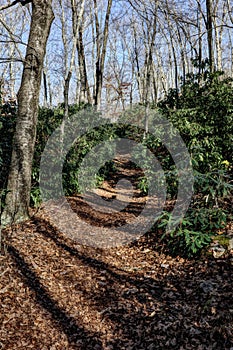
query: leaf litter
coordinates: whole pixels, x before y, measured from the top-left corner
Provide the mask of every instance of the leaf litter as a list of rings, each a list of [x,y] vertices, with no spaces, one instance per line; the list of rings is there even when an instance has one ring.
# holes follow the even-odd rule
[[[170,256],[155,234],[146,234],[133,243],[113,248],[93,248],[80,244],[66,236],[50,223],[42,208],[28,221],[4,230],[5,243],[7,248],[6,253],[0,256],[0,349],[9,350],[33,349],[46,350],[91,349],[113,350],[194,349],[218,350],[233,349],[232,254],[215,259],[211,256],[202,256],[196,260]],[[107,220],[103,213],[98,213],[98,221],[86,206],[85,209],[86,221],[94,220],[100,226]],[[84,200],[79,196],[69,199],[73,207],[83,208]],[[118,224],[123,219],[120,213],[114,217]],[[123,212],[125,221],[127,215],[132,216],[132,210]]]

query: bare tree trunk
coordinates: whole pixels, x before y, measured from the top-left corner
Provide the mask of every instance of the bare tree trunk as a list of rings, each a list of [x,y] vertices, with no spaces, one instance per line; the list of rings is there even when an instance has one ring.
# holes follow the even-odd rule
[[[79,102],[87,102],[92,105],[92,100],[91,96],[90,91],[87,74],[86,60],[85,55],[83,41],[83,33],[82,26],[80,26],[79,31],[79,35],[77,43],[78,56],[80,72],[80,79],[81,85],[80,98]]]
[[[229,46],[230,51],[230,55],[231,61],[230,67],[229,67],[227,72],[232,78],[233,76],[233,45],[231,35],[232,34],[228,31],[229,38],[229,42],[230,48]]]
[[[182,69],[182,75],[183,83],[185,83],[186,73],[186,67],[185,52],[185,48],[183,44],[182,38],[180,30],[179,25],[177,25],[177,38],[180,48],[181,61]]]
[[[208,48],[209,64],[210,72],[213,72],[214,68],[214,59],[213,40],[213,27],[212,8],[212,0],[206,0],[206,5],[207,17],[206,24],[207,34]]]
[[[83,37],[84,17],[84,11],[83,13],[79,25],[77,25],[78,13],[77,6],[73,1],[72,4],[72,19],[73,33],[74,37],[76,34],[76,30],[78,30],[77,45],[78,60],[79,66],[79,74],[80,88],[78,96],[78,103],[84,102],[88,102],[90,104],[92,103],[92,99],[91,96],[90,91],[87,74],[86,60],[83,41]]]
[[[153,63],[153,79],[152,84],[153,82],[152,97],[152,103],[153,101],[154,105],[157,105],[158,97],[158,90],[157,79],[156,75],[157,75],[156,73],[155,66]]]
[[[47,80],[47,76],[45,70],[43,70],[43,77],[44,93],[44,100],[43,104],[45,108],[46,107],[47,109],[48,105],[48,93]]]
[[[94,103],[98,110],[100,108],[101,100],[101,95],[103,83],[103,74],[104,70],[105,60],[107,45],[109,29],[109,22],[112,4],[112,0],[108,0],[107,10],[106,12],[104,28],[103,32],[103,36],[101,38],[100,28],[98,18],[97,6],[97,2],[98,1],[94,0],[95,14],[96,35],[97,37],[97,47],[96,68],[96,83],[95,90]]]
[[[15,222],[19,222],[29,217],[29,209],[31,182],[31,173],[36,133],[37,118],[39,97],[43,64],[46,49],[46,45],[51,26],[54,16],[51,4],[53,0],[34,0],[32,3],[32,17],[28,42],[21,84],[18,94],[18,113],[16,127],[16,131],[14,136],[12,157],[8,182],[8,193],[6,199],[6,205],[1,219],[3,224],[9,224]]]
[[[226,2],[220,3],[216,1],[213,14],[213,22],[215,34],[215,38],[216,58],[216,69],[220,71],[222,71],[222,62],[223,64],[222,57],[222,40],[224,23],[227,12],[227,6]],[[217,16],[218,11],[219,12],[220,12],[222,17],[218,18],[221,20],[220,25],[218,25]],[[218,10],[218,4],[219,6],[219,11]]]
[[[69,114],[69,92],[70,82],[72,75],[72,71],[70,70],[67,74],[65,78],[64,86],[64,90],[63,94],[64,98],[64,119],[67,119]]]
[[[15,69],[13,67],[13,63],[14,62],[10,61],[9,66],[9,82],[10,94],[10,98],[13,100],[15,100],[16,96],[15,91],[15,84],[16,74]],[[14,43],[11,43],[10,46],[10,57],[13,57],[15,52]]]
[[[70,64],[68,70],[66,74],[64,85],[64,119],[68,119],[69,110],[68,112],[69,100],[69,91],[70,81],[72,76],[75,60],[75,51],[76,51],[79,29],[81,22],[84,10],[85,0],[82,0],[82,1],[80,5],[80,11],[77,19],[76,26],[76,27],[73,32],[72,52],[71,55]],[[72,7],[76,7],[75,6],[74,0],[72,0]]]
[[[178,80],[178,66],[176,52],[174,40],[174,36],[172,32],[172,24],[168,15],[167,13],[166,16],[166,17],[168,25],[168,29],[170,36],[170,40],[171,50],[173,55],[174,65],[174,78],[175,82],[176,96],[176,101],[178,104],[178,91],[179,87]],[[168,3],[166,0],[166,2],[168,8]]]
[[[145,104],[146,108],[145,115],[145,119],[144,123],[145,133],[147,133],[149,128],[149,124],[148,126],[149,120],[149,116],[148,112],[149,108],[149,93],[151,86],[152,67],[153,63],[153,50],[155,39],[155,38],[157,31],[157,0],[156,3],[156,12],[154,15],[154,19],[152,28],[153,32],[152,31],[151,42],[149,43],[149,47],[148,58],[146,68],[146,78],[145,97]]]
[[[199,75],[201,74],[203,69],[202,68],[202,23],[201,18],[202,14],[201,9],[201,5],[198,1],[198,12],[197,16],[198,30],[198,64],[198,71]],[[200,79],[199,77],[198,79]]]
[[[134,55],[136,70],[136,74],[135,74],[138,87],[139,97],[140,104],[141,103],[143,103],[143,93],[141,77],[140,67],[139,60],[139,51],[137,45],[137,30],[136,32],[135,24],[133,24],[133,31],[134,49]]]

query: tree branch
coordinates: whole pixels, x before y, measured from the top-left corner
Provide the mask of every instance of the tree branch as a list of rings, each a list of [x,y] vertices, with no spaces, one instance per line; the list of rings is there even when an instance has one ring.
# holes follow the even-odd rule
[[[23,6],[25,6],[27,4],[32,2],[32,0],[16,0],[14,1],[10,4],[5,5],[1,7],[0,6],[0,11],[7,9],[13,6],[14,6],[19,3]]]
[[[22,39],[18,36],[14,35],[11,30],[8,26],[3,20],[0,15],[0,22],[8,32],[12,41],[15,42],[14,36],[15,37],[16,37],[20,40]],[[16,49],[22,61],[23,61],[23,57],[22,54],[17,46],[15,46]]]

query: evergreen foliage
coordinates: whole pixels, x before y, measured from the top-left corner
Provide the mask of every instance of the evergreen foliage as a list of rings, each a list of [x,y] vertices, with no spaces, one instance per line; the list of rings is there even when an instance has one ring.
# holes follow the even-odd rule
[[[158,221],[157,226],[164,231],[163,237],[167,242],[172,252],[189,256],[196,254],[211,241],[211,236],[224,229],[229,221],[232,220],[232,185],[233,123],[233,79],[226,78],[222,72],[210,73],[206,67],[202,74],[188,74],[179,91],[169,90],[167,95],[159,104],[157,108],[160,113],[172,122],[179,132],[190,154],[195,178],[195,191],[191,205],[183,221],[169,235],[165,234],[165,228],[171,218],[170,212],[165,210]],[[80,138],[73,146],[67,155],[63,170],[63,187],[66,195],[74,195],[82,191],[78,179],[78,169],[84,157],[90,150],[101,142],[117,138],[130,138],[146,146],[157,158],[162,167],[166,177],[167,187],[167,199],[175,199],[178,187],[179,179],[173,159],[160,140],[149,133],[146,136],[142,130],[143,126],[142,110],[140,106],[136,106],[133,110],[128,111],[121,116],[118,126],[111,124],[107,126],[94,129]],[[61,123],[63,118],[63,105],[52,109],[40,108],[39,113],[32,176],[31,205],[36,205],[40,204],[39,175],[40,159],[48,138]],[[7,183],[16,117],[17,108],[15,104],[8,103],[0,106],[0,179],[1,199],[4,199]],[[145,157],[145,162],[146,176],[142,177],[139,183],[139,188],[143,194],[147,194],[148,186],[153,186],[154,175],[151,171],[149,158]],[[114,170],[114,163],[110,161],[103,165],[96,177],[95,184],[88,184],[88,186],[97,185]],[[69,107],[70,116],[89,106],[84,105],[73,105]],[[138,126],[126,126],[128,120]],[[137,148],[133,153],[137,159]],[[138,155],[141,159],[140,149]]]

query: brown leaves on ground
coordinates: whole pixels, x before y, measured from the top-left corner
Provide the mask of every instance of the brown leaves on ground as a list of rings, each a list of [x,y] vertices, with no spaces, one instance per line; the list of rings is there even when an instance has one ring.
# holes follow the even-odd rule
[[[174,258],[161,252],[161,242],[156,242],[157,236],[147,234],[135,243],[115,248],[92,248],[79,244],[59,231],[47,218],[42,209],[31,220],[4,232],[7,242],[7,253],[0,257],[0,349],[9,350],[33,349],[38,350],[64,350],[68,349],[87,350],[120,350],[187,349],[232,350],[233,344],[232,264],[232,257],[217,259],[210,257],[199,260],[186,260],[178,257]],[[104,213],[94,212],[80,197],[68,199],[72,208],[81,219],[93,224],[93,233],[96,227],[105,227],[111,225],[118,226],[139,213],[143,205],[143,199],[138,196],[125,211],[113,215],[110,220]],[[69,225],[69,218],[63,217],[65,224]],[[108,187],[109,196],[116,195]],[[101,195],[106,197],[106,189]]]
[[[0,284],[0,325],[0,349],[32,349],[168,349],[229,349],[233,346],[232,259],[228,259],[192,261],[172,257],[156,252],[147,243],[145,237],[136,245],[102,250],[81,246],[63,236],[40,216],[35,216],[32,220],[14,229],[6,255],[1,257]]]

